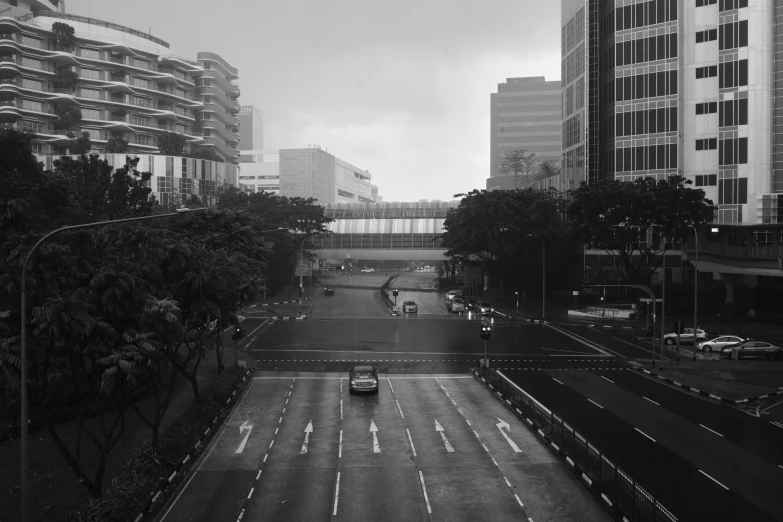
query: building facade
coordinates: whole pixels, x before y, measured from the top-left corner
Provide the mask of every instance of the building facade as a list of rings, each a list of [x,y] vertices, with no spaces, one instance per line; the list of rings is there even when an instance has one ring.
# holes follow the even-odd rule
[[[628,181],[647,176],[662,179],[677,173],[692,181],[718,207],[713,224],[698,231],[699,278],[724,280],[728,289],[727,301],[732,301],[735,282],[754,285],[759,281],[780,280],[783,275],[783,111],[783,73],[783,3],[778,0],[562,0],[563,172],[560,180],[543,180],[551,186],[568,187],[581,180],[591,183],[606,178]],[[666,281],[692,281],[697,241],[691,240],[682,246],[681,263],[667,264]],[[585,262],[599,255],[588,250]]]
[[[252,105],[240,106],[239,118],[240,122],[240,142],[239,146],[241,163],[258,161],[260,158],[247,154],[243,154],[243,152],[260,150],[264,149],[263,113],[260,109]]]
[[[280,195],[281,188],[280,177],[280,154],[278,150],[245,150],[241,156],[242,160],[240,164],[241,172],[239,177],[240,181],[248,187],[249,192],[269,192],[276,195]]]
[[[187,150],[202,145],[212,148],[221,159],[228,162],[238,162],[238,88],[230,82],[237,78],[236,71],[218,56],[211,53],[200,53],[196,62],[171,54],[168,43],[145,32],[105,21],[67,14],[56,10],[60,2],[14,1],[0,0],[0,122],[4,127],[35,132],[34,149],[37,154],[65,154],[73,144],[70,136],[89,132],[94,152],[125,151],[136,154],[158,153],[158,140],[166,131],[183,135]],[[57,22],[68,24],[76,31],[74,40],[58,40],[51,27]]]
[[[498,92],[490,94],[490,177],[487,181],[487,189],[514,189],[524,182],[524,176],[516,176],[508,168],[503,166],[504,154],[511,151],[523,149],[528,153],[534,153],[538,161],[550,161],[556,164],[560,164],[561,148],[560,138],[561,132],[561,81],[546,81],[544,77],[523,77],[521,78],[508,78],[505,83],[498,84]]]

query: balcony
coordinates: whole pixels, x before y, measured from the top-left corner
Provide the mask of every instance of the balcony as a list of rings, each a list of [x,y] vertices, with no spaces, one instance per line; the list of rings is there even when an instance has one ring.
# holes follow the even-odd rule
[[[124,56],[110,55],[110,62],[124,65],[126,64]]]
[[[17,85],[17,80],[14,78],[0,78],[0,84],[4,84]]]
[[[74,47],[70,47],[56,46],[51,45],[47,48],[52,51],[63,52],[74,54],[75,49]]]
[[[127,123],[127,115],[124,116],[115,114],[110,114],[107,120],[109,121],[116,122],[122,122]]]

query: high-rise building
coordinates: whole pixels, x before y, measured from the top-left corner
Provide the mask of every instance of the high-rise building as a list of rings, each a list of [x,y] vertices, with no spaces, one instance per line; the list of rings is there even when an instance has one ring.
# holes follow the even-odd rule
[[[100,20],[63,13],[59,1],[0,0],[0,125],[35,132],[34,149],[37,154],[65,154],[72,144],[70,133],[89,132],[94,152],[128,152],[134,154],[157,154],[160,137],[167,131],[183,135],[188,150],[198,146],[211,147],[224,162],[238,163],[238,88],[231,82],[237,78],[237,71],[216,54],[200,53],[196,62],[170,53],[168,43],[143,31]],[[73,39],[56,35],[52,25],[58,22],[71,26],[76,34]]]
[[[783,76],[783,4],[778,0],[562,0],[563,178],[593,182],[607,177],[627,181],[646,176],[662,179],[677,173],[693,181],[718,206],[713,226],[699,230],[699,273],[724,280],[729,291],[726,300],[733,300],[734,282],[753,284],[770,279],[781,281],[783,270],[783,111],[783,82],[775,78]],[[695,241],[684,244],[684,271],[692,265]],[[666,280],[681,281],[679,264]]]
[[[524,177],[516,175],[503,165],[505,152],[523,149],[528,153],[534,153],[537,161],[549,161],[559,165],[561,153],[561,83],[557,81],[546,81],[544,77],[522,77],[520,78],[508,78],[505,83],[498,84],[498,92],[490,94],[490,176],[487,180],[487,190],[499,188],[512,189],[527,181]]]
[[[240,122],[240,142],[239,146],[241,163],[256,161],[260,158],[247,154],[242,154],[243,151],[260,150],[264,149],[263,113],[260,109],[252,105],[240,106],[239,118]]]

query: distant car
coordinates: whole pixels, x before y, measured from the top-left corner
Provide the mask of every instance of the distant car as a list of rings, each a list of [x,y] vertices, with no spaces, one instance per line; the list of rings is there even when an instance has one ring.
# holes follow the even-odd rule
[[[377,370],[371,365],[357,365],[349,369],[349,392],[379,392]]]
[[[466,308],[469,310],[475,310],[478,303],[478,301],[474,299],[468,299],[466,303]]]
[[[759,357],[765,358],[769,360],[779,360],[783,359],[783,347],[765,341],[750,340],[727,346],[721,349],[721,358],[731,358],[733,349],[737,349],[738,354],[738,358]]]
[[[455,289],[457,290],[451,290],[446,293],[446,297],[450,302],[453,298],[458,297],[462,298],[463,296],[463,290]]]
[[[455,297],[446,303],[448,311],[452,313],[465,311],[466,309],[465,301],[460,297]]]
[[[425,270],[430,269],[430,266],[428,265],[426,265],[423,267]]]
[[[418,308],[417,304],[413,301],[405,301],[403,304],[403,312],[406,313],[416,313],[418,312]]]
[[[728,345],[741,343],[747,339],[731,335],[723,335],[710,340],[702,341],[697,344],[697,350],[708,352],[719,351]]]
[[[362,271],[360,272],[365,273],[371,273],[375,272],[374,268],[365,268],[360,270]]]
[[[685,343],[694,344],[694,328],[685,328],[680,336],[680,343]],[[668,345],[674,345],[677,341],[677,334],[672,332],[664,335],[664,342]],[[698,329],[696,335],[696,343],[707,340],[709,336],[704,330]]]
[[[483,315],[490,315],[494,312],[494,308],[493,308],[491,303],[487,302],[477,302],[475,307],[475,311]]]
[[[326,286],[324,289],[324,295],[329,296],[330,296],[334,295],[335,289],[335,287],[333,286]]]

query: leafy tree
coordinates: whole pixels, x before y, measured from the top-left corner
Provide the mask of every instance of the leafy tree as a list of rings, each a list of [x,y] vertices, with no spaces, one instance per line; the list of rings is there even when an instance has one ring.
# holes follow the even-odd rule
[[[127,152],[128,145],[128,141],[118,137],[111,137],[107,140],[106,149],[106,153],[123,153]]]
[[[508,172],[515,177],[515,186],[518,187],[520,182],[520,178],[523,174],[527,178],[529,178],[535,167],[538,160],[535,153],[526,153],[526,149],[516,149],[504,153],[504,158],[500,165],[502,169]]]
[[[81,109],[73,104],[61,104],[56,105],[55,113],[59,118],[59,126],[67,131],[73,130],[81,121],[82,117]]]
[[[538,168],[538,179],[545,179],[554,176],[558,175],[562,172],[558,161],[550,160],[544,160],[539,163]]]
[[[56,88],[65,89],[74,89],[79,81],[79,76],[76,72],[69,69],[60,68],[57,71],[56,75],[54,79],[54,83]]]
[[[572,193],[572,201],[567,211],[569,220],[580,241],[592,248],[606,251],[611,257],[614,271],[621,280],[628,284],[650,285],[655,272],[659,267],[667,246],[659,239],[664,236],[669,241],[679,241],[693,234],[688,226],[704,224],[712,220],[715,210],[712,202],[706,198],[703,190],[686,188],[692,182],[676,174],[665,180],[656,180],[652,178],[639,178],[632,182],[623,182],[610,179],[591,184],[583,184]]]
[[[92,147],[92,143],[90,137],[90,133],[85,131],[80,134],[82,135],[78,138],[72,138],[71,143],[69,146],[69,151],[73,154],[85,155],[89,153]]]
[[[218,155],[212,147],[198,146],[189,154],[190,157],[200,159],[223,162],[224,161],[222,157]]]
[[[56,47],[73,48],[76,42],[74,28],[68,24],[60,22],[54,22],[52,25],[52,32],[54,33],[55,41]]]
[[[158,148],[161,155],[182,156],[184,152],[184,148],[186,144],[186,139],[182,134],[170,132],[164,132],[158,139]]]

